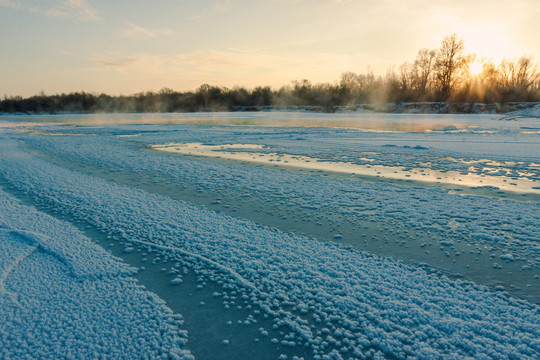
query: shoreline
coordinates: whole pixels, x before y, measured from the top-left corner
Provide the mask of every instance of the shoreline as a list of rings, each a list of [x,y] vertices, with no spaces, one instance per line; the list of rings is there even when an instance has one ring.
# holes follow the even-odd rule
[[[175,111],[167,112],[157,111],[153,112],[143,111],[85,111],[19,112],[0,112],[0,116],[52,115],[77,115],[100,114],[142,114],[149,113],[156,114],[179,113],[231,112],[272,112],[276,111],[326,113],[377,113],[400,114],[495,114],[531,117],[540,117],[540,102],[510,102],[502,104],[496,103],[475,103],[453,102],[400,102],[398,103],[370,104],[356,104],[335,106],[313,105],[278,105],[256,106],[243,106],[202,108],[192,111]]]

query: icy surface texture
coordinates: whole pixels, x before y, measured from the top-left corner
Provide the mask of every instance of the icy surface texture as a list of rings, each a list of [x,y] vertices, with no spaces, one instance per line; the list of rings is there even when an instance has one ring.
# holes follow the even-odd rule
[[[0,228],[18,235],[20,239],[30,246],[33,246],[52,256],[65,265],[73,276],[81,278],[98,278],[110,276],[118,276],[130,274],[134,271],[113,257],[109,255],[100,247],[87,238],[71,224],[60,222],[52,217],[39,214],[33,208],[20,206],[16,207],[13,203],[14,199],[4,196],[0,196],[0,209],[4,209],[4,216],[0,217]],[[6,209],[17,209],[9,213]],[[40,221],[35,221],[38,216]]]
[[[538,203],[525,203],[481,197],[463,196],[440,189],[420,187],[405,187],[382,182],[371,183],[336,179],[229,164],[166,156],[140,150],[146,140],[151,143],[203,141],[214,143],[260,143],[289,152],[313,156],[327,156],[316,151],[326,148],[327,154],[334,145],[333,154],[345,153],[351,156],[354,151],[346,148],[385,151],[379,156],[394,165],[402,158],[407,159],[406,166],[415,166],[428,160],[441,159],[439,165],[444,169],[462,170],[471,165],[452,162],[457,168],[443,166],[445,159],[451,155],[455,157],[465,155],[457,152],[461,145],[459,141],[451,145],[457,150],[441,154],[441,150],[421,150],[412,148],[379,146],[375,148],[363,144],[357,136],[354,145],[345,141],[353,136],[340,129],[337,135],[323,131],[308,131],[304,129],[272,129],[226,130],[198,129],[188,130],[182,127],[162,128],[154,125],[146,127],[126,126],[119,129],[104,128],[76,129],[75,134],[99,133],[101,136],[86,136],[82,142],[80,136],[28,137],[24,139],[33,147],[71,161],[111,169],[119,169],[136,174],[148,174],[178,182],[184,182],[211,189],[233,188],[250,193],[253,197],[272,198],[277,202],[296,202],[325,213],[374,212],[374,217],[398,219],[412,228],[433,230],[442,233],[450,242],[454,239],[496,247],[517,258],[522,257],[537,264],[540,252],[537,224],[540,214]],[[540,149],[539,144],[535,143],[527,146],[520,145],[521,150],[509,151],[507,155],[498,154],[495,159],[509,161],[524,157],[529,162],[513,164],[514,168],[538,173],[540,166],[531,168],[530,164],[534,157],[530,152],[534,147]],[[114,138],[122,134],[133,134],[136,128],[140,137]],[[420,160],[416,161],[412,153],[419,154]],[[505,137],[494,142],[500,145]],[[400,143],[396,135],[392,141]],[[447,140],[439,142],[448,146]],[[476,154],[477,160],[483,155]],[[294,140],[298,137],[305,140]],[[278,151],[274,148],[268,151]]]
[[[24,153],[11,141],[4,138],[0,154],[0,172],[11,185],[33,197],[43,205],[86,221],[117,239],[135,243],[151,245],[163,253],[176,252],[196,259],[211,269],[226,273],[230,283],[243,289],[243,295],[274,320],[276,327],[284,327],[293,333],[290,342],[311,347],[314,356],[334,358],[370,358],[374,357],[431,359],[446,358],[499,358],[534,359],[540,355],[540,309],[535,306],[466,282],[454,281],[428,274],[424,270],[389,259],[383,259],[274,229],[262,227],[250,222],[229,217],[179,201],[101,180],[53,165]],[[527,239],[537,241],[529,233],[524,229]],[[516,211],[526,217],[522,210],[516,207]],[[420,199],[425,195],[418,189]],[[411,212],[418,211],[411,205]],[[385,193],[384,199],[392,198]]]
[[[90,242],[72,226],[21,204],[9,195],[0,191],[0,325],[0,359],[25,359],[156,358],[193,359],[186,349],[187,333],[181,329],[182,318],[173,314],[157,296],[142,289],[128,274],[132,271],[103,250]]]

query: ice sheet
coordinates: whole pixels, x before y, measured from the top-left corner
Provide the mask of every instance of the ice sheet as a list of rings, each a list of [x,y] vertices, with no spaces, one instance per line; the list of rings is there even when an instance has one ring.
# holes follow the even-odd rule
[[[383,259],[331,244],[327,244],[216,213],[184,202],[122,186],[64,169],[23,153],[14,142],[4,139],[0,163],[3,176],[12,186],[35,197],[40,203],[90,223],[119,241],[147,246],[151,242],[162,256],[175,249],[197,255],[194,260],[201,264],[198,270],[213,277],[216,271],[222,274],[219,278],[226,290],[232,285],[239,297],[247,299],[260,311],[273,319],[275,326],[283,330],[283,337],[275,340],[282,345],[308,347],[314,356],[355,357],[442,357],[452,352],[457,357],[501,356],[506,357],[535,358],[538,353],[539,317],[538,307],[466,282],[452,281],[391,259]]]

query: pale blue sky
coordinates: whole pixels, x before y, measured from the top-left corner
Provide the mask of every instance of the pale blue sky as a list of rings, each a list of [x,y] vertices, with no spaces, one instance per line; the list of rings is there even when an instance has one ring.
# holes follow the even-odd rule
[[[453,32],[464,38],[467,50],[495,60],[530,55],[540,61],[540,0],[455,0],[451,1],[399,0],[360,1],[348,0],[196,0],[148,0],[0,0],[0,95],[32,95],[42,91],[48,94],[76,91],[105,92],[111,94],[127,94],[166,87],[181,91],[195,89],[203,83],[232,87],[236,85],[251,87],[259,85],[282,86],[293,80],[306,78],[316,82],[333,82],[345,71],[364,72],[370,68],[377,74],[384,74],[390,66],[413,60],[420,48],[437,48],[444,36]]]

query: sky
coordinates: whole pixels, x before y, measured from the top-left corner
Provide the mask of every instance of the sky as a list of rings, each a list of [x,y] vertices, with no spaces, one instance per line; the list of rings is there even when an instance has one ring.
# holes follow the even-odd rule
[[[334,82],[346,71],[383,75],[394,66],[413,61],[420,48],[437,49],[444,36],[453,33],[464,39],[466,51],[497,63],[504,58],[514,59],[527,54],[540,62],[540,0],[218,0],[0,0],[0,96],[30,96],[43,92],[47,94],[80,91],[118,95],[168,88],[179,91],[195,90],[203,83],[227,87],[244,86],[250,88],[267,85],[276,88],[295,80],[308,79],[314,82]]]

